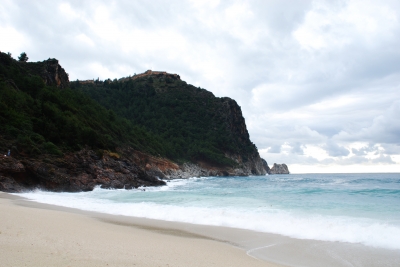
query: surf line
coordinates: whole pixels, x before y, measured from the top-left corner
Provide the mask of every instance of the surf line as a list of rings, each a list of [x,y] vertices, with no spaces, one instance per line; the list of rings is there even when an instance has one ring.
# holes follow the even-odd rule
[[[257,250],[270,247],[274,246],[277,244],[272,244],[270,245],[264,246],[251,249],[246,252],[247,255],[256,259],[259,259],[249,254],[250,253]]]

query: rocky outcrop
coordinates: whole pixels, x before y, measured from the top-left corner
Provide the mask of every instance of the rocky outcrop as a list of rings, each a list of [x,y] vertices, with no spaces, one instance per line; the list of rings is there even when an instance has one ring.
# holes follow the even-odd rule
[[[185,179],[193,177],[223,176],[243,176],[252,175],[239,168],[236,169],[232,168],[222,168],[212,167],[205,163],[201,164],[197,163],[186,162],[181,165],[177,165],[177,168],[167,168],[163,170],[159,169],[156,164],[148,163],[146,167],[148,168],[147,174],[152,175],[160,178],[168,180],[173,179]]]
[[[156,71],[148,70],[143,73],[139,74],[136,74],[132,76],[120,78],[118,81],[123,82],[125,82],[131,80],[135,80],[139,78],[147,77],[151,76],[166,77],[180,80],[180,76],[178,74],[174,74],[168,73],[164,71]]]
[[[128,158],[122,157],[115,153],[111,153],[105,152],[101,154],[95,152],[89,149],[84,149],[76,153],[67,154],[63,157],[59,158],[54,157],[26,158],[0,157],[0,190],[8,192],[18,192],[35,188],[40,188],[53,191],[65,191],[69,192],[88,191],[92,190],[96,186],[100,186],[103,188],[123,188],[130,189],[142,186],[154,186],[165,185],[165,182],[158,179],[157,177],[149,175],[145,170]]]
[[[288,168],[286,164],[278,164],[274,163],[274,164],[270,171],[270,174],[289,174],[289,172]]]
[[[179,165],[165,158],[157,157],[131,149],[120,149],[121,154],[128,158],[136,164],[144,169],[148,175],[162,179],[183,179],[193,177],[222,176],[244,176],[253,175],[252,170],[255,172],[251,166],[250,161],[243,165],[237,168],[225,167],[219,167],[213,166],[206,162],[200,161],[195,163],[191,162],[187,162]]]
[[[155,162],[149,162],[146,164],[147,174],[158,177],[162,179],[184,179],[194,177],[222,176],[242,176],[257,175],[252,172],[256,172],[252,168],[246,165],[236,168],[211,166],[207,163],[203,162],[199,162],[195,163],[187,162],[180,165],[171,166],[163,169],[160,169]]]
[[[43,80],[46,85],[51,86],[55,86],[62,89],[69,87],[69,76],[65,71],[59,64],[58,59],[50,59],[40,62],[32,62],[24,63],[31,73],[40,76]]]

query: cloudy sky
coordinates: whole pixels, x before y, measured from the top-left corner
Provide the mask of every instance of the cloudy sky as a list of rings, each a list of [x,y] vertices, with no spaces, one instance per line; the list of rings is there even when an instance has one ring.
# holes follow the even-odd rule
[[[195,1],[146,1],[136,0],[104,1],[0,0],[0,51],[11,52],[15,59],[22,52],[26,52],[31,62],[56,57],[70,75],[70,80],[119,78],[143,72],[148,69],[177,73],[188,83],[207,89],[219,97],[227,96],[236,100],[242,108],[251,138],[269,164],[286,162],[291,172],[400,172],[400,0],[361,0],[317,1],[298,0],[222,1],[213,0]]]

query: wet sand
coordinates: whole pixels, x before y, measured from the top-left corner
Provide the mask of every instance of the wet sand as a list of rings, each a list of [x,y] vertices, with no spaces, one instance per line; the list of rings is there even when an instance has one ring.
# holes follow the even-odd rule
[[[357,244],[296,239],[278,235],[225,227],[209,226],[112,215],[67,208],[33,202],[17,196],[0,192],[0,258],[1,266],[250,266],[276,266],[338,267],[345,266],[400,266],[400,254],[398,250],[389,250],[369,247]]]

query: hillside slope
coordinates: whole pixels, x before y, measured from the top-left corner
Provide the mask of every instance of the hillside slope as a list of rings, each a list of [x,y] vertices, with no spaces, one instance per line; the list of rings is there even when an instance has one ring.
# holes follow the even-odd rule
[[[215,97],[211,92],[188,84],[180,79],[179,75],[162,72],[147,71],[146,73],[118,80],[95,81],[91,82],[71,82],[71,87],[88,95],[106,108],[114,111],[117,115],[125,118],[135,124],[141,125],[147,130],[163,139],[163,143],[166,149],[166,156],[178,162],[202,163],[206,165],[236,168],[245,168],[244,174],[265,174],[256,146],[251,142],[241,110],[236,101],[226,97],[222,98]]]
[[[16,61],[8,54],[0,53],[0,153],[6,154],[9,149],[11,157],[0,156],[0,191],[19,191],[35,187],[39,187],[57,191],[70,191],[91,190],[97,185],[108,188],[131,188],[141,186],[161,185],[166,183],[157,178],[168,178],[215,175],[235,175],[266,174],[255,145],[251,143],[240,108],[234,100],[227,98],[216,98],[210,92],[186,84],[176,75],[153,73],[119,81],[69,82],[68,75],[55,58],[33,63]]]

